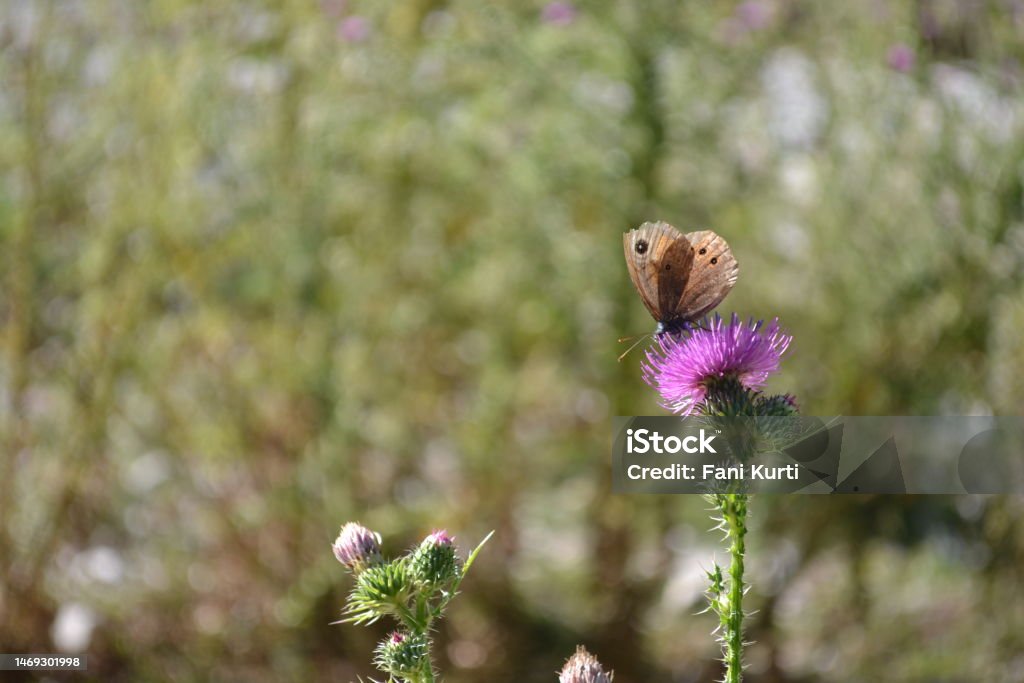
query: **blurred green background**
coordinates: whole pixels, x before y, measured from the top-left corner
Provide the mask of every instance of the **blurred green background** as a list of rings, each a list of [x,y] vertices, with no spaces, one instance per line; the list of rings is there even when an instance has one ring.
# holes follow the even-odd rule
[[[0,7],[0,337],[0,652],[88,652],[90,673],[45,680],[148,681],[347,681],[373,674],[370,651],[387,627],[333,626],[352,583],[329,549],[340,523],[355,519],[381,532],[395,555],[438,526],[451,530],[464,550],[496,529],[436,640],[445,681],[550,682],[577,642],[593,650],[623,683],[718,679],[712,615],[701,615],[704,570],[720,547],[699,497],[611,497],[607,470],[611,416],[662,412],[639,376],[640,350],[618,363],[619,338],[654,329],[626,275],[620,234],[647,219],[665,219],[685,230],[712,227],[728,239],[741,265],[740,281],[720,311],[780,319],[796,340],[770,390],[795,392],[805,414],[1019,414],[1024,395],[1024,3],[1014,0],[668,2],[485,3],[457,0],[270,2],[159,0],[7,2]],[[1024,502],[1004,497],[788,497],[756,498],[749,541],[749,681],[1024,681]]]

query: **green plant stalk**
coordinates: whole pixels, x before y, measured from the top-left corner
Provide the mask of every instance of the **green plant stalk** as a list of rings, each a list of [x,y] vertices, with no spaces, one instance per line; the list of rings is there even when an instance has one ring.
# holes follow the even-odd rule
[[[455,580],[435,608],[431,611],[429,601],[424,601],[418,610],[423,616],[423,634],[428,632],[434,619],[439,618],[451,600],[457,593],[459,587],[482,548],[495,533],[492,529],[474,549],[467,558]],[[435,683],[431,653],[428,649],[425,670],[420,681],[415,683]]]
[[[727,534],[730,541],[729,596],[727,610],[723,620],[725,631],[723,635],[726,670],[725,683],[738,683],[742,680],[743,624],[744,615],[742,603],[745,590],[744,577],[744,568],[746,521],[748,498],[747,494],[736,493],[724,496],[721,510]]]
[[[417,618],[413,628],[414,632],[424,635],[428,635],[434,618],[434,616],[429,609],[429,605],[425,595],[421,594],[417,599],[417,608],[416,612]],[[411,680],[410,683],[434,683],[434,678],[431,648],[428,648],[422,672],[417,678]]]

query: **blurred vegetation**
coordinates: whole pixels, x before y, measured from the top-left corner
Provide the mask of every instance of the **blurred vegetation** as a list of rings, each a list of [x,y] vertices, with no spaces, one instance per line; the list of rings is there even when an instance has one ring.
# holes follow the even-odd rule
[[[395,554],[438,526],[454,532],[464,550],[497,529],[437,638],[446,681],[549,681],[579,641],[617,672],[616,681],[710,681],[719,676],[711,615],[702,615],[703,570],[718,547],[699,498],[610,496],[607,469],[610,416],[661,412],[639,374],[639,350],[617,364],[618,338],[654,328],[625,275],[619,235],[644,220],[665,219],[686,230],[712,226],[729,240],[741,265],[741,280],[721,311],[780,319],[796,339],[772,390],[795,392],[805,414],[1019,414],[1024,395],[1024,4],[1016,0],[653,2],[642,3],[317,2],[14,0],[0,6],[0,337],[0,652],[87,651],[93,681],[345,681],[373,674],[369,655],[382,630],[334,626],[350,583],[329,549],[340,523],[354,518],[381,532]],[[1017,681],[1024,678],[1024,504],[1017,498],[966,497],[764,497],[754,500],[750,546],[750,681]]]

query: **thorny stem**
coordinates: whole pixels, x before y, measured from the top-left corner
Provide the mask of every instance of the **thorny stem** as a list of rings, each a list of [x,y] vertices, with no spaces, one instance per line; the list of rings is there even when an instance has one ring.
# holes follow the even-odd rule
[[[419,604],[417,611],[417,617],[411,626],[414,633],[421,635],[428,635],[434,618],[429,614],[429,610],[424,609],[425,600]],[[432,658],[432,654],[428,646],[422,673],[414,678],[409,680],[409,683],[434,683],[434,676]]]
[[[725,494],[719,498],[722,516],[730,543],[729,594],[726,614],[722,615],[725,628],[723,635],[724,655],[726,670],[725,683],[740,683],[742,678],[743,624],[744,614],[742,604],[745,589],[744,578],[744,566],[746,522],[748,499],[747,493]]]

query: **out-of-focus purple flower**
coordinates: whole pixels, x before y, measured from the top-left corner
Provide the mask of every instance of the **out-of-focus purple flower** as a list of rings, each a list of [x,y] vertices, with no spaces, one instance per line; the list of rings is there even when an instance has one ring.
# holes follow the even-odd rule
[[[767,29],[772,23],[776,15],[776,7],[772,0],[748,0],[738,5],[732,15],[723,21],[719,28],[719,33],[722,40],[729,45],[736,45],[747,39],[749,35]]]
[[[547,4],[543,9],[541,15],[543,21],[550,24],[562,26],[570,24],[576,19],[577,11],[575,7],[572,3],[563,1],[557,1]]]
[[[559,674],[559,683],[612,683],[612,673],[605,673],[599,661],[582,646],[578,646],[575,654],[570,657]]]
[[[381,561],[380,536],[359,524],[355,522],[349,522],[342,527],[339,535],[332,546],[336,559],[350,569],[357,572]]]
[[[742,323],[735,313],[727,326],[717,313],[712,320],[705,320],[704,326],[690,329],[676,340],[670,335],[662,335],[657,346],[647,352],[643,370],[645,381],[659,392],[665,407],[679,414],[689,415],[707,398],[709,384],[719,379],[734,378],[744,387],[756,390],[763,387],[769,375],[777,371],[782,356],[792,340],[791,336],[781,332],[776,318],[763,329],[763,321]]]
[[[334,17],[339,17],[345,12],[347,5],[347,0],[321,0],[321,7],[323,12],[328,15]]]
[[[774,10],[772,6],[764,0],[749,0],[740,4],[737,8],[735,14],[736,19],[742,27],[748,31],[758,31],[767,27],[771,21]]]
[[[916,61],[916,56],[912,48],[904,44],[895,44],[889,48],[887,55],[887,63],[890,68],[901,73],[908,73],[913,69]]]
[[[352,43],[364,42],[370,35],[371,31],[371,26],[368,20],[364,17],[356,15],[352,15],[340,21],[337,30],[337,34],[340,39]]]

